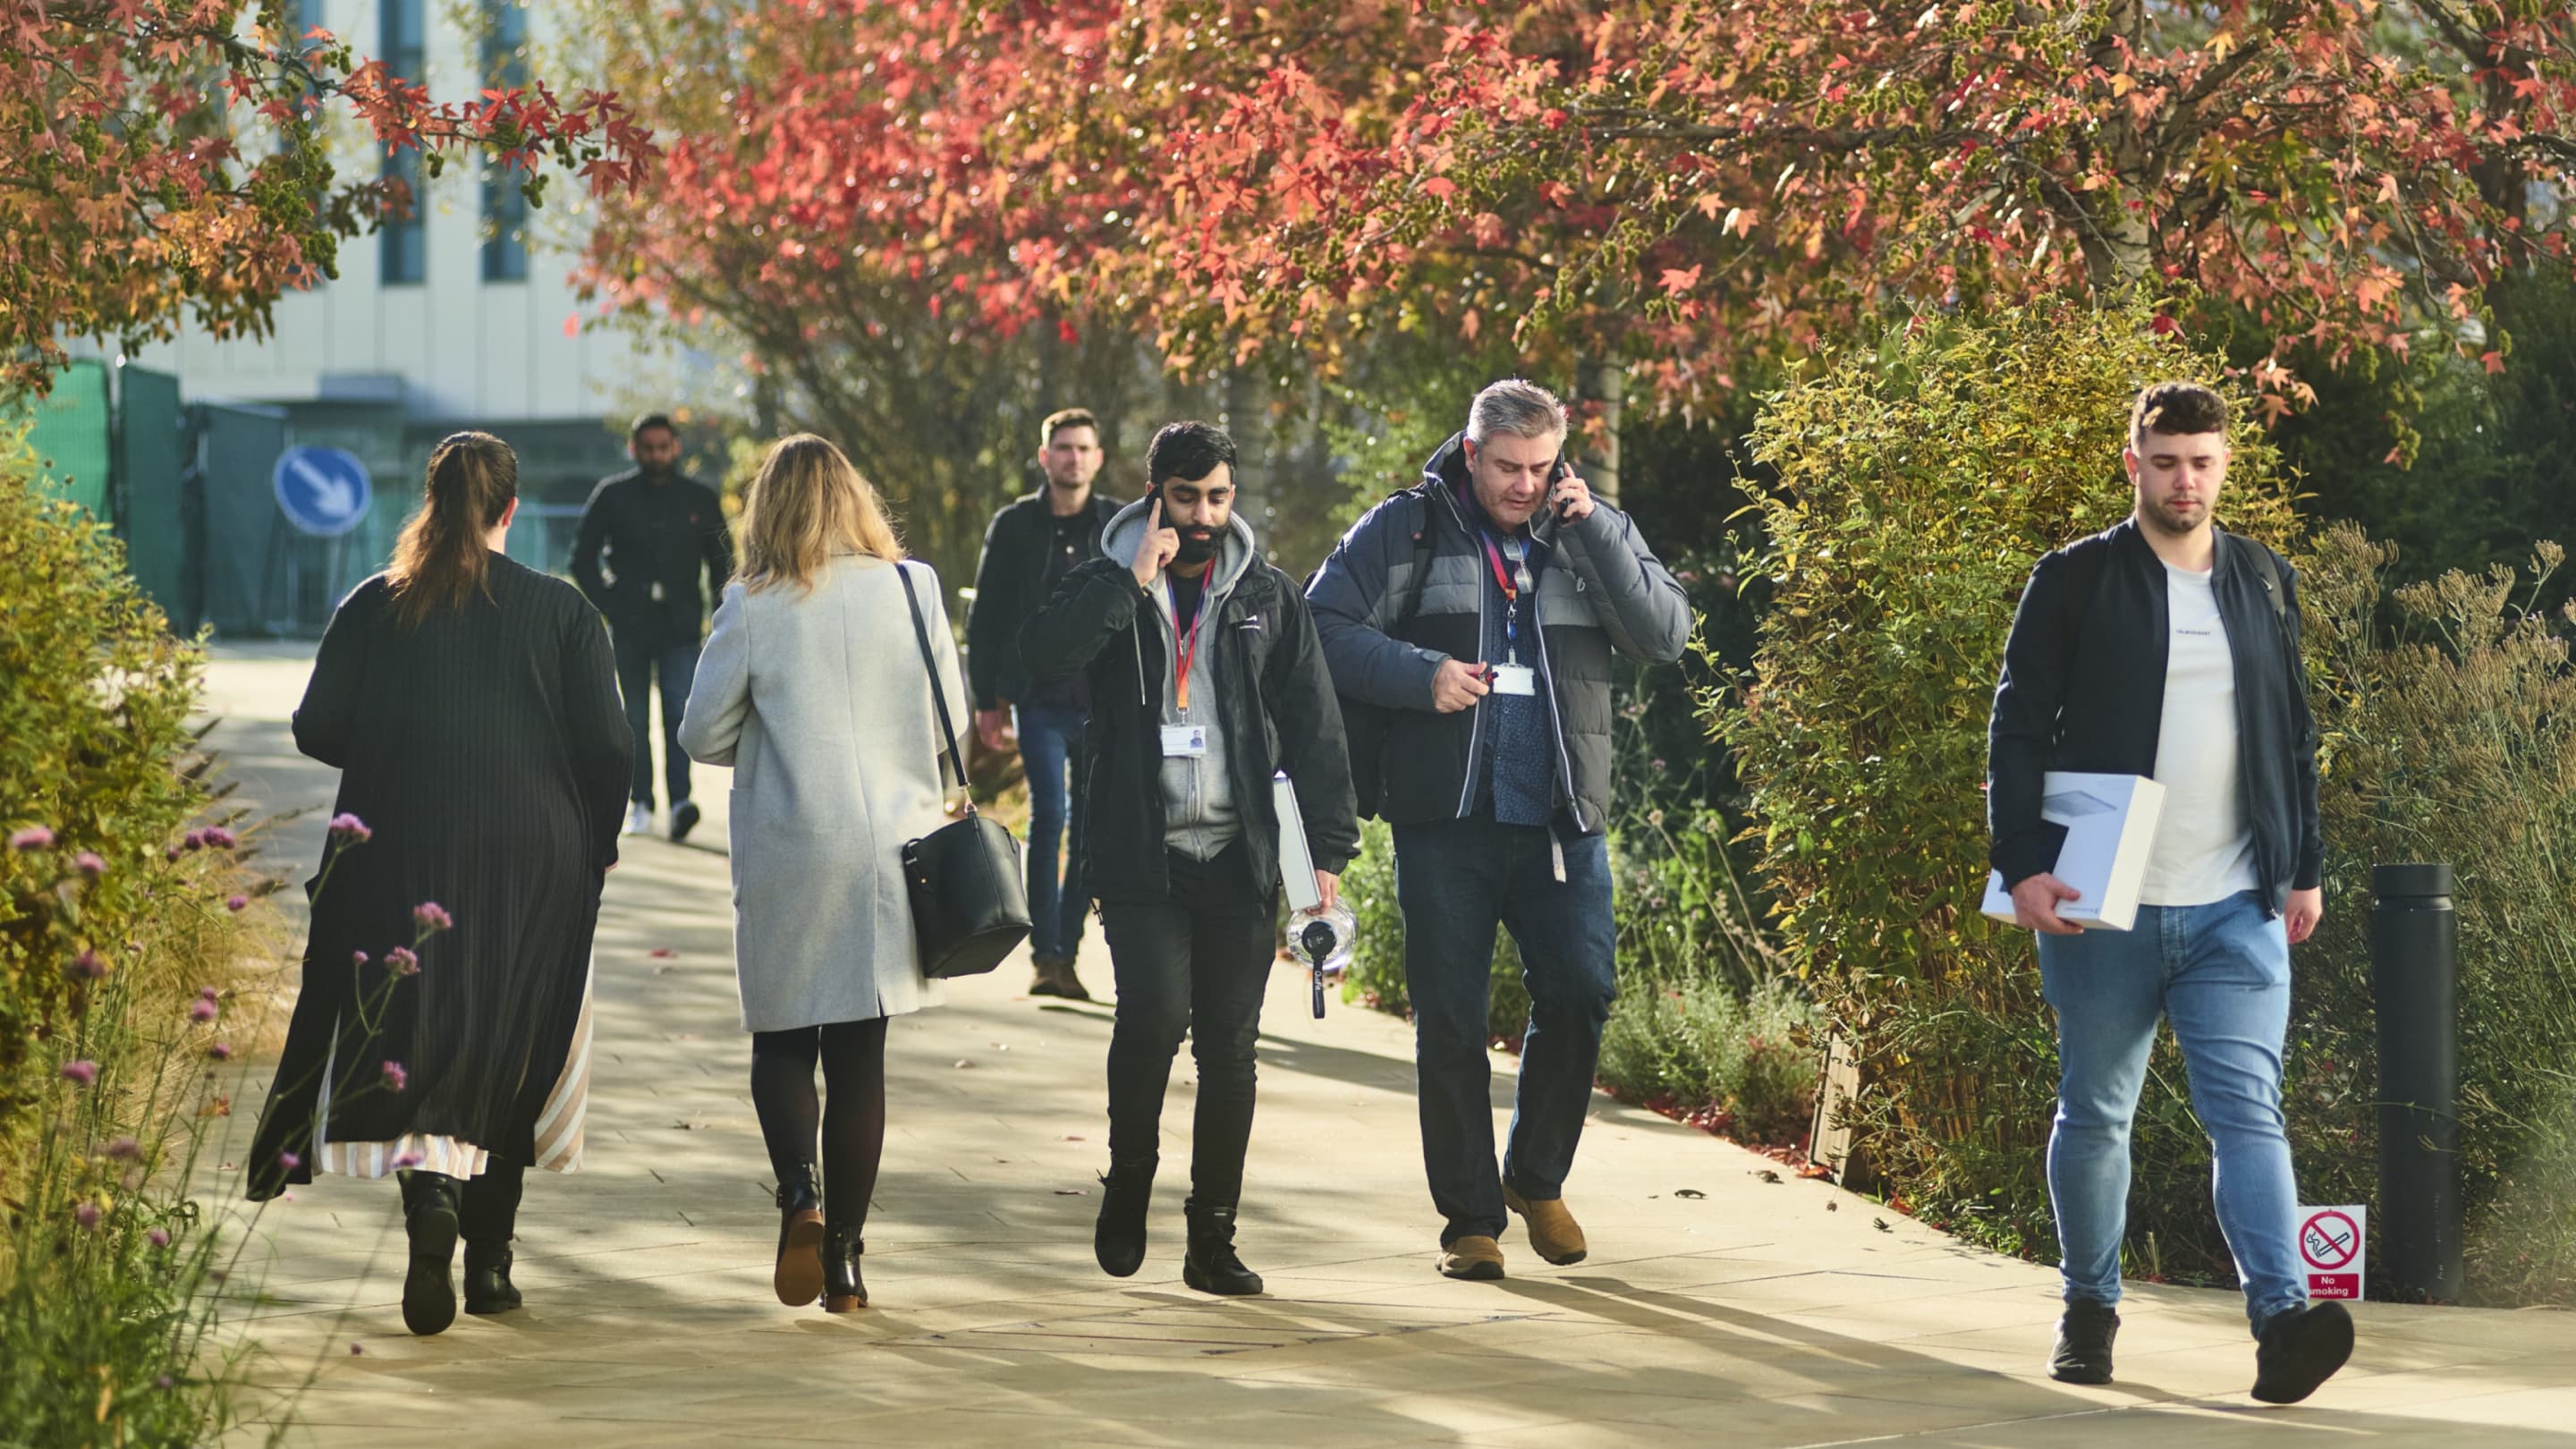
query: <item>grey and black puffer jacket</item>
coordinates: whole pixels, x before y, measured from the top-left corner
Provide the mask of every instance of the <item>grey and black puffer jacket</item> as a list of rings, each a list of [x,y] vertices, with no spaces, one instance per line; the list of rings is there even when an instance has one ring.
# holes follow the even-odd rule
[[[1307,596],[1338,691],[1395,711],[1385,738],[1379,813],[1392,824],[1419,824],[1466,817],[1475,809],[1484,708],[1441,714],[1433,704],[1433,679],[1446,659],[1477,660],[1492,589],[1477,530],[1460,495],[1468,477],[1462,434],[1451,437],[1426,463],[1422,483],[1377,505],[1346,534],[1309,585]],[[1534,605],[1558,755],[1557,803],[1575,831],[1592,835],[1605,829],[1610,805],[1613,654],[1660,665],[1676,662],[1687,648],[1693,618],[1683,589],[1647,546],[1628,515],[1598,502],[1585,520],[1563,525],[1546,509],[1532,523],[1534,538],[1550,552]],[[1417,615],[1395,634],[1413,567],[1417,521],[1431,549]]]

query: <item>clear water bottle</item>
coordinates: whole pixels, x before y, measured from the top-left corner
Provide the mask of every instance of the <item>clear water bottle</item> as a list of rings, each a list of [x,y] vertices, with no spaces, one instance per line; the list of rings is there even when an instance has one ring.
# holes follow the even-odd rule
[[[1351,959],[1356,918],[1348,907],[1337,902],[1331,909],[1297,913],[1290,918],[1287,933],[1292,954],[1311,969],[1313,1012],[1319,1020],[1325,1013],[1325,979],[1344,970]]]

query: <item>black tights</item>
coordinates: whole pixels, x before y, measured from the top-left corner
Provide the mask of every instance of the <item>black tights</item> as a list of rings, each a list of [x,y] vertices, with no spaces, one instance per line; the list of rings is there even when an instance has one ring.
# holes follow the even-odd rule
[[[885,1056],[886,1018],[753,1034],[752,1096],[774,1172],[784,1181],[814,1164],[819,1129],[826,1212],[830,1220],[856,1231],[863,1226],[877,1179],[885,1132]],[[828,1105],[818,1100],[814,1072],[819,1059],[827,1085]]]

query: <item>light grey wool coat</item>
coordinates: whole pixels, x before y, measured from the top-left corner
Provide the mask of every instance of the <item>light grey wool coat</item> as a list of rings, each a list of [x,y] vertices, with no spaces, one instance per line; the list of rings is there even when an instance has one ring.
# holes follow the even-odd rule
[[[700,661],[678,738],[693,759],[735,768],[730,811],[737,973],[745,1030],[779,1031],[902,1014],[943,1002],[941,987],[921,974],[900,854],[904,845],[946,824],[938,758],[946,749],[903,589],[907,581],[921,602],[951,716],[961,730],[971,726],[957,655],[936,573],[923,563],[893,565],[870,555],[831,558],[808,594],[788,582],[753,591],[738,581],[725,590]]]

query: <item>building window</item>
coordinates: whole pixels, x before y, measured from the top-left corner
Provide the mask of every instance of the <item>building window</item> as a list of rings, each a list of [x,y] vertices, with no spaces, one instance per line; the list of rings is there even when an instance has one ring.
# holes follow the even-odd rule
[[[412,204],[408,215],[385,217],[380,224],[380,281],[385,285],[418,285],[426,280],[426,198],[421,158],[417,148],[405,148],[385,157],[382,176],[403,182],[409,189]],[[425,78],[425,0],[380,0],[379,57],[393,75],[418,84]]]
[[[529,208],[522,186],[528,175],[522,170],[487,161],[482,182],[482,279],[488,283],[522,282],[528,279],[529,259],[526,232]],[[482,0],[481,68],[485,90],[506,92],[526,87],[527,11],[514,0]]]

